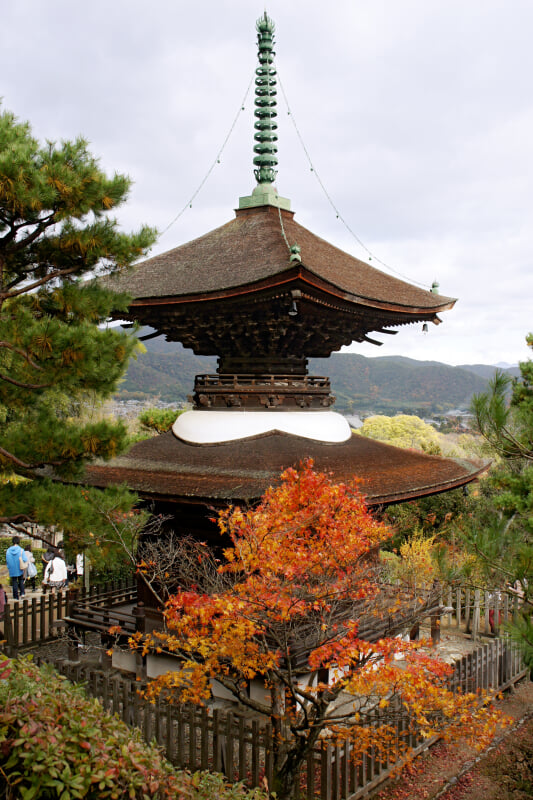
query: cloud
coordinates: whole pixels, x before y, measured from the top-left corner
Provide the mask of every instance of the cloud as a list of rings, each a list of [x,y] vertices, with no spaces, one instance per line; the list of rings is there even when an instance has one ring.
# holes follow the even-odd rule
[[[523,337],[532,328],[532,242],[530,216],[533,205],[533,103],[531,97],[533,6],[528,0],[446,0],[359,1],[270,0],[267,13],[276,21],[277,63],[292,115],[279,92],[279,191],[291,199],[299,222],[360,258],[367,255],[337,217],[315,178],[317,171],[342,216],[375,257],[411,279],[428,285],[437,277],[443,293],[460,298],[454,311],[443,313],[444,324],[423,337],[419,330],[403,328],[380,348],[356,347],[366,355],[401,354],[456,363],[510,361],[528,357]],[[119,218],[127,229],[147,222],[163,230],[187,203],[213,165],[212,172],[195,201],[159,241],[158,252],[198,236],[230,219],[239,196],[250,192],[254,184],[252,172],[253,86],[241,113],[239,108],[256,66],[255,21],[265,9],[259,0],[208,0],[193,5],[179,0],[158,0],[151,5],[135,0],[78,4],[65,0],[20,0],[3,8],[0,36],[0,62],[5,106],[31,123],[39,139],[62,139],[84,134],[106,169],[127,172],[135,182],[129,202]],[[236,116],[238,121],[218,164],[214,160]],[[293,125],[294,121],[312,159],[313,173]]]

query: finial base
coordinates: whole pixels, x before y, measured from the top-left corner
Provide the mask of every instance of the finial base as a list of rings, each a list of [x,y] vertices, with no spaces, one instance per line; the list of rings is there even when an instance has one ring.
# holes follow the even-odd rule
[[[249,208],[267,205],[290,211],[291,203],[289,199],[279,196],[276,187],[272,184],[258,184],[253,191],[251,196],[239,197],[239,209]]]

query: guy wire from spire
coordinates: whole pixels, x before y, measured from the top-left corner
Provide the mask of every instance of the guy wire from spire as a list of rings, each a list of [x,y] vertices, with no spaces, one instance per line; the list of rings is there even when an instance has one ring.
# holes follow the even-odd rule
[[[289,251],[290,253],[291,251],[291,247],[287,238],[282,218],[281,211],[280,207],[278,205],[278,211],[280,226],[283,238]]]
[[[396,270],[376,256],[373,253],[355,233],[338,210],[322,181],[314,165],[301,135],[290,107],[288,101],[278,69],[277,74],[278,83],[280,88],[287,108],[287,112],[290,117],[298,138],[308,161],[310,168],[323,191],[327,199],[335,213],[337,218],[343,223],[345,227],[355,240],[365,251],[369,259],[375,261],[389,271],[402,278],[408,281],[429,290],[429,285],[415,280]]]
[[[242,101],[239,106],[237,113],[218,153],[203,179],[196,190],[181,210],[164,229],[160,235],[163,236],[178,220],[184,213],[187,209],[191,207],[194,200],[200,192],[216,165],[220,163],[220,159],[225,148],[235,127],[240,114],[245,110],[245,104],[255,76],[254,72],[250,80]]]

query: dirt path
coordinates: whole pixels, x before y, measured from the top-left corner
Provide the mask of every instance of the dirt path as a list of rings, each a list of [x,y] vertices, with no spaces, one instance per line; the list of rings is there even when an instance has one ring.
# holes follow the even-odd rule
[[[452,746],[439,743],[409,766],[398,779],[390,782],[371,796],[374,800],[531,800],[533,796],[533,683],[523,680],[513,692],[509,692],[496,704],[514,721],[511,727],[504,730],[491,746],[481,754],[463,744]]]

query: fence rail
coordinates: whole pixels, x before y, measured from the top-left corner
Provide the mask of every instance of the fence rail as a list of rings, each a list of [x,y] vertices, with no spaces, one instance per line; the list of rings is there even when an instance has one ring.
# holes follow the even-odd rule
[[[432,636],[437,642],[441,625],[465,631],[476,641],[482,636],[497,636],[518,611],[520,600],[517,595],[504,590],[490,592],[466,587],[455,587],[446,590],[441,599],[443,608],[450,609],[440,618],[432,618]],[[20,648],[38,645],[57,637],[61,621],[66,617],[69,594],[67,589],[54,595],[48,594],[14,603],[10,601],[6,604],[3,624],[5,646],[13,652]],[[79,621],[81,627],[90,630],[92,620],[95,631],[106,628],[106,610],[126,603],[135,602],[137,598],[137,589],[134,583],[119,582],[77,590],[76,601],[78,612],[71,606],[75,620]]]
[[[192,770],[205,769],[223,773],[231,781],[244,780],[249,786],[258,786],[264,777],[272,786],[273,760],[273,737],[270,725],[249,714],[226,710],[179,706],[161,701],[155,704],[146,703],[138,692],[143,685],[126,677],[59,660],[55,665],[61,673],[74,682],[84,682],[89,693],[100,699],[105,709],[116,714],[129,725],[139,727],[147,741],[156,740],[169,760],[176,766]],[[301,796],[310,800],[357,800],[388,777],[400,757],[400,744],[403,740],[416,753],[426,750],[435,740],[424,740],[413,733],[410,717],[403,712],[388,723],[396,726],[397,753],[384,760],[371,752],[365,755],[360,763],[354,760],[350,743],[334,744],[323,742],[309,756],[301,771],[300,780]],[[508,640],[496,639],[457,661],[449,685],[454,691],[473,692],[479,689],[503,690],[526,676],[528,672],[523,665],[518,647]],[[377,710],[365,721],[377,725],[387,721],[386,712]]]

